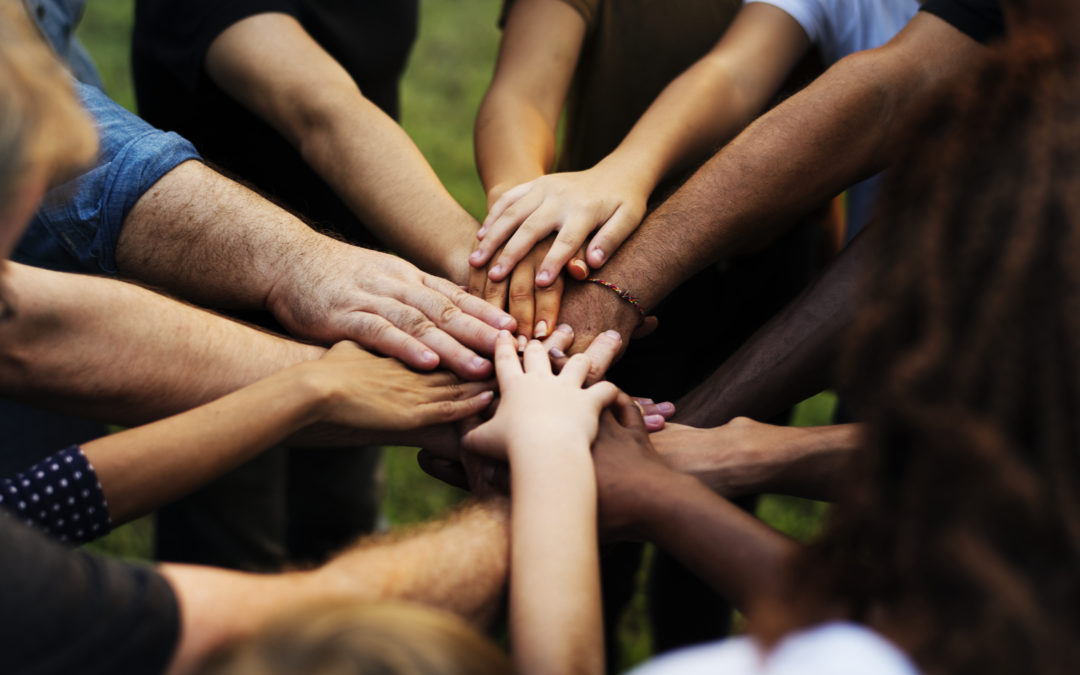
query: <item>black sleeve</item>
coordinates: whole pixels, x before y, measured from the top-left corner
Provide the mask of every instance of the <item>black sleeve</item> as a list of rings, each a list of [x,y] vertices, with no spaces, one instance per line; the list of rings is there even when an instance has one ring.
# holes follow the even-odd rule
[[[296,0],[136,0],[135,21],[133,36],[133,53],[163,65],[176,78],[185,84],[190,90],[194,90],[201,76],[206,52],[213,40],[226,29],[241,20],[257,14],[273,12],[299,16]]]
[[[160,673],[166,668],[179,637],[179,609],[170,585],[152,569],[96,557],[84,551],[65,548],[4,514],[0,516],[0,669],[9,673],[78,673],[88,675],[111,673]]]
[[[920,9],[936,15],[980,43],[986,43],[1003,37],[1005,33],[1004,17],[998,0],[927,0]]]

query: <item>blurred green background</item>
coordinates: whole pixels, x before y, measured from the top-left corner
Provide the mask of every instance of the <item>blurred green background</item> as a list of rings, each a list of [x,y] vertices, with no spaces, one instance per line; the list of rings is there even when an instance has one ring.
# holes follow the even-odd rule
[[[501,0],[421,0],[421,30],[403,82],[402,99],[403,126],[423,152],[451,193],[477,218],[484,217],[485,199],[475,168],[472,145],[472,129],[476,111],[491,76],[500,36],[496,25]],[[133,9],[133,0],[91,0],[78,34],[96,60],[110,95],[127,108],[135,110],[131,81],[129,44]],[[414,449],[392,448],[387,451],[385,513],[393,527],[435,517],[462,499],[464,494],[426,476],[417,468]],[[819,529],[825,505],[793,498],[765,496],[757,511],[764,520],[801,540],[810,537]],[[92,548],[133,559],[146,559],[151,549],[152,520],[145,519],[119,529]],[[625,646],[624,667],[638,661],[649,652],[649,638],[643,617],[644,599],[640,596],[621,623]],[[829,393],[804,402],[795,412],[797,425],[828,424],[835,401]]]

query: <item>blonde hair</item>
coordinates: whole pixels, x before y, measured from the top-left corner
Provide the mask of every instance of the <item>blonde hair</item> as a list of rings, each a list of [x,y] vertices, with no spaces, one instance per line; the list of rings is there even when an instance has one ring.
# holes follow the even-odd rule
[[[50,185],[55,185],[69,178],[93,159],[97,149],[97,135],[92,122],[75,97],[71,79],[33,25],[22,3],[17,0],[0,0],[0,208],[6,207],[29,174],[43,175]]]
[[[211,656],[200,672],[204,675],[500,675],[513,673],[509,659],[498,647],[458,616],[424,606],[402,603],[337,603],[313,606],[274,623],[252,638],[238,642]]]

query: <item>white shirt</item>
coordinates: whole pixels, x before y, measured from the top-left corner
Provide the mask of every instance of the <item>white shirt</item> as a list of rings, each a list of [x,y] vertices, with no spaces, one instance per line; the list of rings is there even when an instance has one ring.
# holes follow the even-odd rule
[[[918,12],[920,4],[919,0],[750,0],[746,3],[761,2],[777,7],[792,17],[804,30],[813,44],[817,45],[827,66],[853,53],[879,47],[891,40]],[[865,226],[870,217],[877,190],[878,177],[874,176],[853,186],[848,191],[848,230],[846,236],[848,241]]]
[[[919,671],[903,652],[875,632],[861,625],[845,622],[830,622],[785,637],[773,650],[766,652],[750,637],[737,637],[706,645],[681,650],[656,658],[631,671],[629,675],[919,675]]]

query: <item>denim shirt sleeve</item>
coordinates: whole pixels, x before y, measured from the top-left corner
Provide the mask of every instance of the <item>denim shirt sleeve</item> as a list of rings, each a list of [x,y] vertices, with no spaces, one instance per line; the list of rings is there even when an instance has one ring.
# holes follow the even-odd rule
[[[193,145],[177,134],[157,129],[114,102],[93,86],[76,83],[79,97],[96,122],[101,143],[96,166],[80,176],[49,191],[12,257],[18,262],[62,271],[116,274],[116,246],[124,219],[141,195],[149,189],[164,175],[184,161],[200,158]]]

